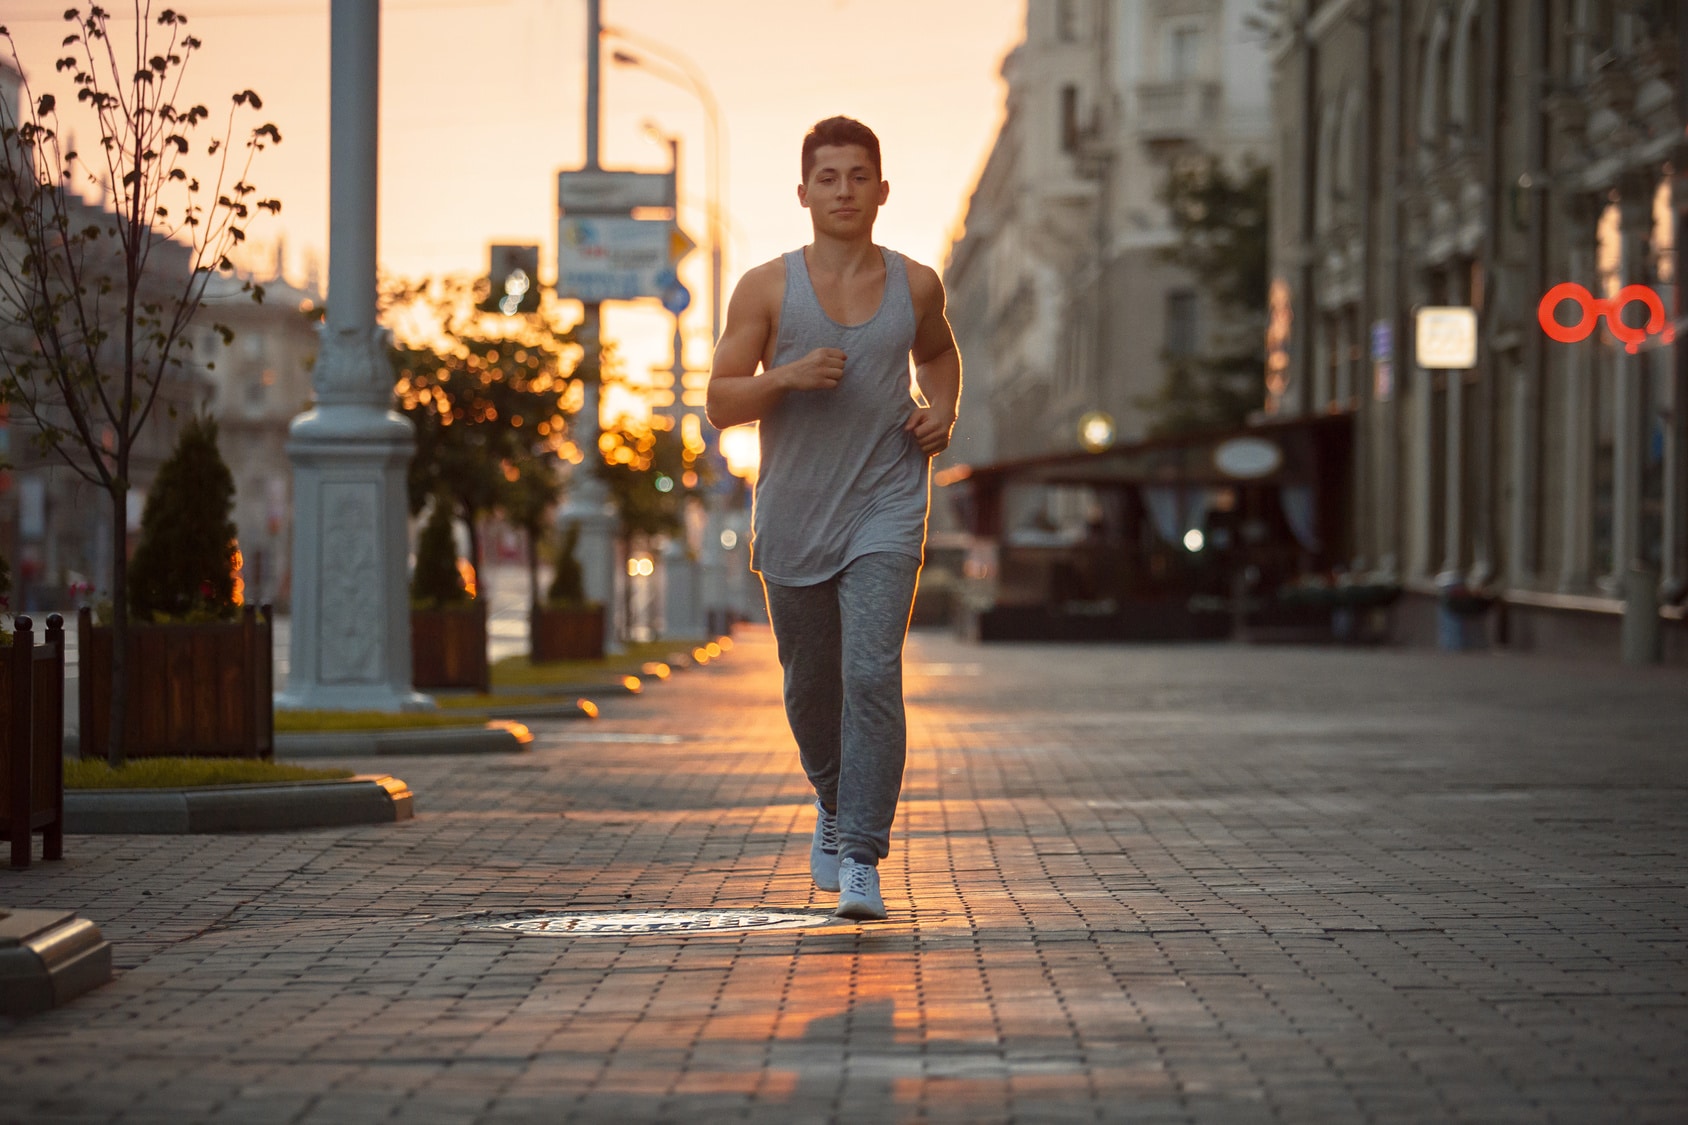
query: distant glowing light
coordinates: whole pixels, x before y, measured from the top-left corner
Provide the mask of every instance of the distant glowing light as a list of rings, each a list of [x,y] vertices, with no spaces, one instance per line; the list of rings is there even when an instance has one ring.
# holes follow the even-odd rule
[[[720,542],[723,549],[727,550],[731,550],[735,548],[738,542],[738,536],[735,530],[729,528],[722,531],[720,535]]]
[[[654,481],[654,486],[656,490],[662,493],[668,493],[672,491],[675,483],[672,478],[664,474],[659,474]]]
[[[1092,411],[1085,414],[1079,421],[1079,440],[1086,450],[1093,453],[1102,451],[1112,446],[1116,435],[1115,423],[1111,416],[1101,411]]]
[[[627,559],[627,574],[631,577],[650,577],[654,572],[654,564],[652,559],[643,556]]]
[[[1193,553],[1201,551],[1205,545],[1205,535],[1200,529],[1190,529],[1184,534],[1183,543],[1187,550]]]
[[[1658,335],[1663,343],[1674,342],[1674,326],[1668,323],[1662,299],[1653,289],[1642,285],[1624,286],[1610,299],[1596,298],[1584,286],[1574,283],[1563,283],[1550,288],[1538,306],[1538,320],[1544,332],[1553,340],[1564,343],[1578,342],[1590,336],[1595,330],[1601,317],[1605,318],[1609,330],[1633,355],[1648,335]],[[1632,327],[1621,320],[1622,309],[1630,303],[1641,303],[1648,312],[1645,328]],[[1573,325],[1562,324],[1557,317],[1558,306],[1565,301],[1574,301],[1582,311],[1579,320]]]
[[[754,480],[759,469],[760,455],[759,433],[753,424],[731,427],[721,432],[719,439],[719,448],[727,462],[729,473],[748,480]]]

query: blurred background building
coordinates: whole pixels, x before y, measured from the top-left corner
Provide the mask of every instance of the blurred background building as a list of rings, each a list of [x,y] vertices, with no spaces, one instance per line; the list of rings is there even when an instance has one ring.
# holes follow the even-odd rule
[[[1008,88],[1006,117],[966,209],[963,232],[952,246],[944,273],[952,321],[966,365],[967,400],[948,461],[975,464],[1080,448],[1079,419],[1095,411],[1113,419],[1115,441],[1128,442],[1146,435],[1150,420],[1140,402],[1161,388],[1168,357],[1194,353],[1215,327],[1203,296],[1185,271],[1162,256],[1176,241],[1163,194],[1173,162],[1199,153],[1232,165],[1267,154],[1270,131],[1264,37],[1244,22],[1260,5],[1251,0],[1028,0],[1025,40],[1003,63]]]
[[[1688,359],[1673,341],[1678,313],[1676,215],[1687,201],[1681,52],[1688,6],[1645,0],[1300,0],[1283,6],[1271,50],[1274,184],[1272,283],[1281,340],[1269,362],[1266,410],[1279,417],[1338,414],[1353,418],[1352,516],[1339,551],[1354,572],[1400,581],[1408,591],[1398,621],[1407,637],[1430,636],[1431,610],[1453,590],[1494,602],[1480,624],[1486,639],[1518,647],[1616,649],[1627,593],[1635,622],[1665,621],[1665,654],[1685,658],[1680,624],[1688,565]],[[1426,306],[1468,307],[1476,316],[1475,353],[1467,368],[1434,368],[1417,349],[1415,311]],[[1542,300],[1562,282],[1584,288],[1585,302]],[[1544,318],[1593,332],[1557,341]],[[1651,324],[1642,294],[1652,294],[1666,314]],[[1600,306],[1632,285],[1623,307]]]

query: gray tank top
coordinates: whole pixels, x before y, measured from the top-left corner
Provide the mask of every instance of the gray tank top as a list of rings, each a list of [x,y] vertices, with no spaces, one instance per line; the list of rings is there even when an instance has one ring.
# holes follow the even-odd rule
[[[903,427],[912,408],[910,353],[917,325],[904,260],[898,253],[882,248],[887,273],[878,312],[859,325],[841,325],[824,312],[813,289],[802,249],[784,254],[786,280],[772,365],[791,363],[819,347],[834,347],[846,353],[844,376],[833,390],[791,391],[759,423],[761,458],[753,506],[752,566],[769,582],[797,587],[827,581],[855,559],[871,552],[894,552],[922,559],[929,497],[929,460]]]

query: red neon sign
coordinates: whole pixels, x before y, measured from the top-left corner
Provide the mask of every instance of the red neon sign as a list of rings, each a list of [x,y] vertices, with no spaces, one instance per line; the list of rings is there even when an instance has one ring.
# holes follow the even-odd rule
[[[1658,335],[1664,343],[1674,342],[1674,327],[1668,324],[1662,300],[1653,289],[1639,284],[1624,286],[1612,299],[1596,298],[1584,286],[1574,283],[1561,283],[1548,290],[1538,306],[1538,319],[1545,333],[1557,342],[1568,343],[1581,341],[1593,333],[1600,318],[1605,317],[1609,331],[1632,353],[1636,352],[1648,335]],[[1630,327],[1621,321],[1621,310],[1631,302],[1641,302],[1649,313],[1645,328]],[[1582,310],[1581,318],[1574,326],[1559,323],[1556,314],[1559,304],[1567,300],[1576,302]]]

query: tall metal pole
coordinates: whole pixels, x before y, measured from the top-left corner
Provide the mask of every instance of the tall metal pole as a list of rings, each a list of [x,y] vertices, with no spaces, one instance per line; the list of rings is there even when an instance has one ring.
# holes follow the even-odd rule
[[[408,549],[406,471],[415,446],[412,423],[395,411],[389,333],[376,324],[376,292],[379,23],[379,0],[333,0],[331,14],[330,288],[314,375],[315,405],[291,423],[287,448],[294,480],[294,528],[289,681],[277,705],[299,709],[394,710],[432,706],[432,701],[412,691],[407,565]]]
[[[579,526],[578,548],[585,598],[604,607],[606,618],[605,651],[621,652],[619,630],[614,626],[619,599],[615,597],[617,553],[615,533],[617,521],[607,488],[595,469],[600,460],[601,306],[597,301],[583,302],[583,319],[577,334],[583,353],[578,372],[584,391],[582,406],[575,420],[575,442],[584,457],[571,476],[568,498],[558,520]],[[587,75],[584,167],[589,170],[600,169],[600,119],[601,0],[587,0]]]

